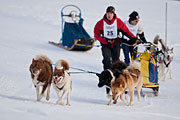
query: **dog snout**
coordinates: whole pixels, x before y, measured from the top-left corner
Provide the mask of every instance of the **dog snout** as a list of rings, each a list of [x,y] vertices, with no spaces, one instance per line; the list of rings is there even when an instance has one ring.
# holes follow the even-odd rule
[[[115,95],[112,95],[112,99],[115,100],[116,100],[116,99]]]
[[[54,76],[53,79],[56,80],[57,80],[57,76]]]

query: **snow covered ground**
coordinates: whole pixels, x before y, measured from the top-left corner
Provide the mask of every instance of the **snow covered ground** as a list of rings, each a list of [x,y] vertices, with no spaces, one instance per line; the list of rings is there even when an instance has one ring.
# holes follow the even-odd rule
[[[180,119],[179,110],[180,112],[180,98],[179,94],[180,90],[179,83],[180,85],[180,76],[179,72],[180,66],[180,52],[179,32],[180,25],[179,21],[180,1],[153,0],[120,0],[112,0],[108,1],[102,0],[50,0],[1,0],[0,3],[0,71],[0,120],[10,120],[14,119],[21,120],[41,119],[64,120],[74,120],[72,119],[85,120],[115,119],[138,120],[150,119],[159,120],[173,120]],[[117,15],[123,20],[127,19],[129,14],[134,10],[138,11],[141,17],[141,23],[143,24],[146,37],[151,42],[156,34],[160,34],[161,37],[164,38],[165,25],[165,2],[168,2],[168,46],[174,46],[175,53],[173,67],[173,80],[168,79],[167,82],[159,81],[160,85],[159,97],[150,97],[142,98],[141,102],[137,102],[136,95],[135,97],[134,106],[129,107],[124,105],[119,99],[117,105],[108,106],[106,105],[108,101],[105,94],[105,88],[97,88],[98,78],[92,74],[72,74],[73,88],[71,96],[71,107],[56,105],[57,96],[53,88],[51,88],[50,101],[44,99],[40,102],[36,102],[36,94],[30,77],[29,66],[33,57],[38,54],[44,54],[51,58],[54,63],[60,59],[66,59],[70,64],[70,66],[97,72],[102,72],[102,58],[100,48],[95,47],[91,50],[86,52],[78,52],[68,51],[53,46],[47,43],[50,40],[58,42],[61,36],[61,32],[60,9],[67,4],[74,4],[80,7],[82,11],[82,16],[84,19],[84,26],[88,33],[93,37],[93,28],[97,21],[103,17],[106,7],[110,5],[115,6]],[[151,90],[144,88],[144,92],[151,92]]]

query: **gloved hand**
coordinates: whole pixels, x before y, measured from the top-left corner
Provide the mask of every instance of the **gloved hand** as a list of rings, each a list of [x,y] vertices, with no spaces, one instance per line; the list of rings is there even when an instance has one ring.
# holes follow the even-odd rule
[[[106,43],[107,47],[112,48],[113,48],[113,46],[115,42],[115,40],[113,39],[106,39],[107,45]]]
[[[137,44],[143,43],[142,44],[147,43],[147,41],[145,40],[138,39],[136,40]]]
[[[132,39],[128,41],[127,40],[127,44],[132,45],[136,43],[136,39]]]
[[[126,40],[128,39],[122,39],[122,43],[127,43],[125,44],[134,45],[132,44],[136,43],[136,39]]]
[[[141,39],[137,39],[136,42],[138,44],[144,43]]]

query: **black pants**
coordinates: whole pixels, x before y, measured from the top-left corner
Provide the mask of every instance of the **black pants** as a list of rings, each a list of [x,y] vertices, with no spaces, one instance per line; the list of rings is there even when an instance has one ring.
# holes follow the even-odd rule
[[[117,45],[112,47],[114,48],[111,48],[104,44],[100,44],[102,45],[101,51],[102,51],[103,60],[102,61],[104,70],[107,69],[109,69],[111,64],[116,61],[119,60],[120,54],[120,47],[121,49],[120,44],[119,42],[118,44],[115,44]]]

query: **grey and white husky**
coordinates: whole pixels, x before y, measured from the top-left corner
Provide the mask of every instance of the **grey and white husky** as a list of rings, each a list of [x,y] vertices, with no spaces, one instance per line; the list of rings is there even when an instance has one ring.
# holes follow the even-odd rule
[[[156,43],[160,42],[161,43],[162,49],[160,51],[158,57],[159,69],[158,73],[159,71],[158,79],[161,80],[165,81],[167,79],[168,73],[170,77],[171,80],[172,78],[172,63],[174,54],[173,49],[174,48],[169,48],[165,43],[163,39],[160,39],[159,35],[157,35],[154,40],[154,43],[158,44]]]

